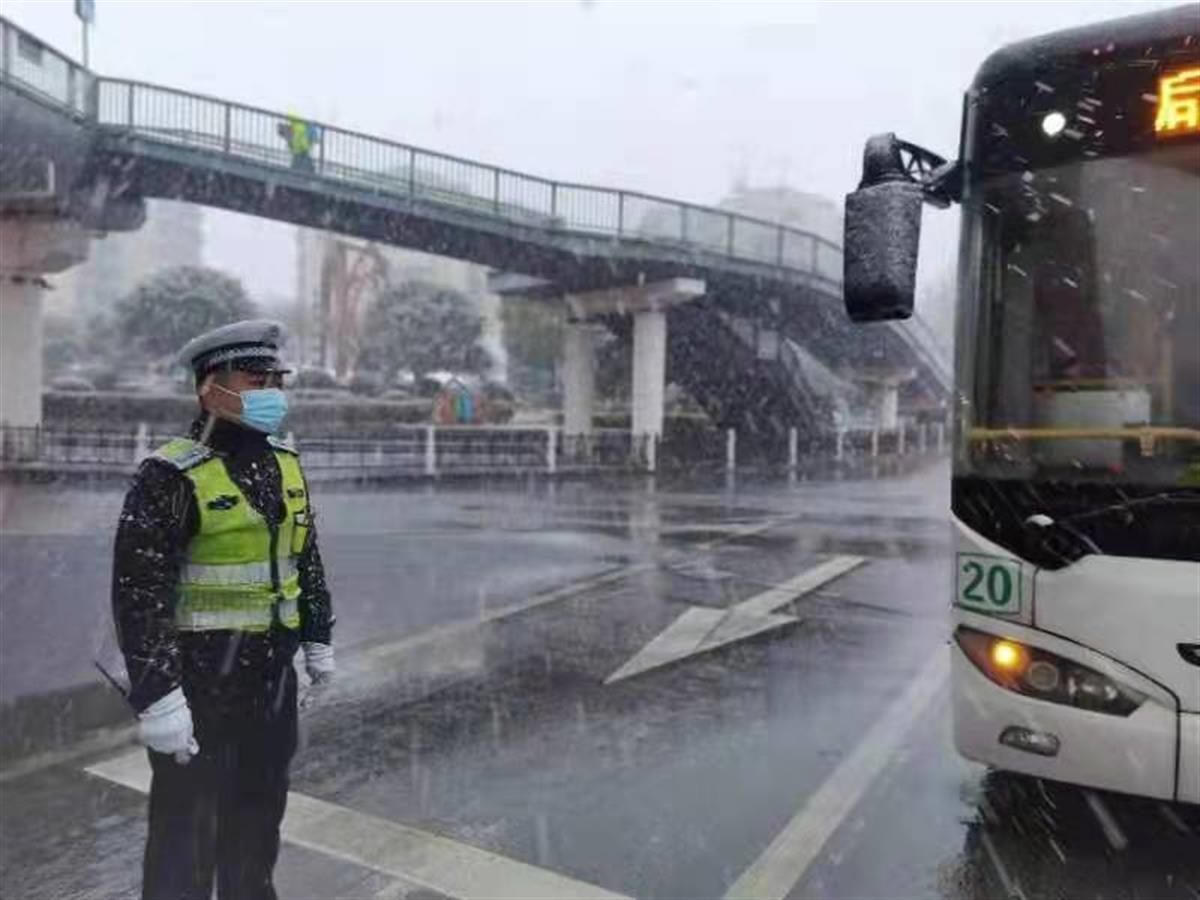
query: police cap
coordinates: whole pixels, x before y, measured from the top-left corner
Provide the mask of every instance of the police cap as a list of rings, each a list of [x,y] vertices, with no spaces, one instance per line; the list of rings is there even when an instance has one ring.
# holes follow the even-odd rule
[[[190,367],[198,379],[216,369],[230,368],[254,372],[288,372],[280,356],[280,346],[287,340],[283,325],[275,321],[258,319],[242,321],[222,326],[197,336],[187,343],[178,354],[180,364]]]

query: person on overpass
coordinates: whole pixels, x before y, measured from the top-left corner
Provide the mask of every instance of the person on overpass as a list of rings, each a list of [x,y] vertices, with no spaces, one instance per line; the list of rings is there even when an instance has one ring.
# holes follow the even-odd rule
[[[286,122],[281,122],[277,128],[277,132],[285,141],[292,156],[292,168],[307,172],[314,172],[314,166],[311,156],[312,147],[321,141],[321,132],[317,126],[302,119],[294,113],[290,113]]]
[[[291,660],[301,646],[313,691],[321,691],[334,674],[331,601],[318,548],[311,499],[296,450],[274,437],[286,412],[279,348],[283,327],[271,321],[245,321],[215,329],[188,342],[179,359],[194,371],[200,410],[188,437],[168,441],[141,464],[126,497],[115,540],[112,598],[114,621],[130,679],[129,701],[138,712],[138,738],[148,749],[152,773],[142,892],[143,900],[209,900],[215,879],[220,900],[275,900],[273,877],[289,783],[288,768],[297,744],[297,676]]]

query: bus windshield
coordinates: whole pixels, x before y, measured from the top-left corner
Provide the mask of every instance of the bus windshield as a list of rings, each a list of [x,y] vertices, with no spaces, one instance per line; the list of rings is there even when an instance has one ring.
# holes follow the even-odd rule
[[[963,407],[959,472],[987,477],[1114,481],[1151,486],[1200,485],[1200,260],[1200,144],[1165,145],[1137,155],[1079,160],[1037,171],[1005,173],[984,179],[971,190],[964,212],[964,289],[960,323],[959,372]]]

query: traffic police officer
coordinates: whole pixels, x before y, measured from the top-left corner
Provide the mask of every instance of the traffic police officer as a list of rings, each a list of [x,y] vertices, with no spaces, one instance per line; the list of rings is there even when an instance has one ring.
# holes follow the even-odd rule
[[[288,767],[297,744],[297,677],[291,661],[300,646],[314,687],[326,684],[334,673],[331,602],[317,545],[311,501],[296,450],[274,437],[286,411],[279,347],[283,332],[278,323],[255,320],[227,325],[193,339],[179,356],[194,372],[200,411],[188,437],[169,441],[142,463],[125,500],[114,546],[113,613],[131,684],[130,701],[139,714],[139,738],[148,749],[153,772],[143,876],[143,900],[209,900],[215,879],[220,900],[275,900],[272,878],[288,787]]]

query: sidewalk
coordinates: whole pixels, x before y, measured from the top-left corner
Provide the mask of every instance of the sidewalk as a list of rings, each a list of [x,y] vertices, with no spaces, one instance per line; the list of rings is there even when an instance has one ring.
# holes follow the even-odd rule
[[[114,750],[96,757],[54,767],[0,783],[0,897],[29,900],[138,900],[140,887],[141,860],[146,834],[146,796],[128,788],[115,785],[82,771],[86,765],[114,756]],[[441,900],[441,896],[417,885],[287,842],[282,845],[275,881],[281,900]]]

